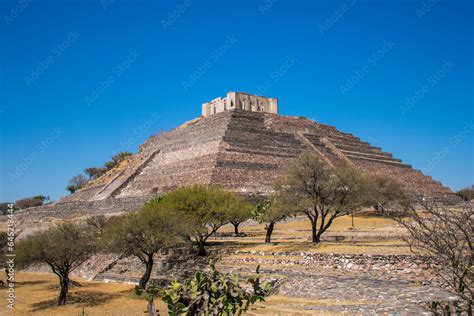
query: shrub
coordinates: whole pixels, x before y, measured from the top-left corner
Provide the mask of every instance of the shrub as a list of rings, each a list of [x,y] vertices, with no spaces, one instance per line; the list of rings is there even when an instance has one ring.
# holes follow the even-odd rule
[[[281,203],[275,195],[266,201],[257,204],[252,211],[252,216],[254,220],[261,224],[265,224],[266,236],[265,243],[270,243],[272,234],[276,223],[283,220],[295,212],[290,208]]]
[[[464,201],[469,202],[474,199],[474,186],[469,187],[471,188],[466,188],[459,191],[456,194],[461,197]]]
[[[44,203],[50,199],[49,197],[41,195],[38,196],[25,198],[20,200],[16,201],[15,206],[20,209],[25,209],[27,208],[40,206],[44,205]]]
[[[95,179],[99,177],[104,174],[106,170],[104,168],[90,167],[91,168],[86,168],[84,171],[85,174],[89,176],[90,179]]]

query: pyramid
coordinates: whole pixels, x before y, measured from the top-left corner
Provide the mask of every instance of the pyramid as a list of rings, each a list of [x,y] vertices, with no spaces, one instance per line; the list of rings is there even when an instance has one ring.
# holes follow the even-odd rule
[[[203,115],[172,130],[152,137],[139,147],[138,153],[72,195],[62,198],[52,206],[40,207],[35,216],[67,217],[71,215],[107,212],[119,212],[140,208],[150,197],[167,192],[178,187],[196,184],[217,185],[236,193],[251,196],[267,196],[271,193],[273,183],[280,175],[285,165],[304,151],[312,151],[331,164],[341,159],[365,173],[392,178],[402,183],[409,192],[429,198],[455,203],[458,199],[448,188],[386,152],[353,135],[303,117],[282,116],[276,113],[278,109],[277,99],[269,99],[272,107],[266,107],[265,98],[246,94],[237,94],[237,100],[219,99],[203,104]]]
[[[366,173],[390,177],[404,184],[410,192],[428,197],[439,198],[452,198],[453,194],[450,190],[428,176],[397,159],[390,154],[361,140],[353,135],[339,131],[334,127],[318,123],[303,117],[291,117],[260,111],[230,109],[212,115],[194,120],[170,131],[154,136],[140,146],[138,153],[129,160],[125,166],[121,166],[89,184],[78,192],[61,200],[61,202],[82,201],[100,201],[112,199],[127,199],[152,196],[163,193],[178,187],[194,184],[218,185],[233,192],[250,195],[267,195],[271,192],[272,184],[287,163],[304,151],[312,151],[330,163],[339,160],[343,160]]]

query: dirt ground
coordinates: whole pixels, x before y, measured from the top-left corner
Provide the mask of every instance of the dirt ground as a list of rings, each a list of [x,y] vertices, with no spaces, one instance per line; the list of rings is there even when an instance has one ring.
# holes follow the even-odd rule
[[[68,304],[60,307],[56,306],[58,293],[58,281],[56,276],[52,274],[44,274],[23,272],[19,272],[15,274],[16,287],[15,292],[16,298],[14,312],[6,308],[6,287],[0,288],[0,315],[45,315],[49,316],[58,315],[66,315],[70,316],[77,315],[143,315],[146,310],[147,303],[144,299],[136,298],[132,296],[133,285],[125,284],[92,282],[78,278],[72,279],[80,283],[81,287],[71,287]],[[160,315],[166,315],[166,307],[159,299],[156,303],[157,307],[160,311]],[[4,279],[4,273],[1,278]]]
[[[219,231],[220,235],[211,240],[212,248],[237,248],[245,252],[260,251],[270,251],[274,252],[297,251],[329,253],[374,254],[409,254],[410,250],[400,237],[404,233],[395,223],[387,219],[376,217],[355,217],[355,230],[352,226],[352,220],[350,216],[345,216],[337,219],[327,233],[328,236],[344,236],[357,239],[348,241],[326,241],[319,245],[314,245],[308,240],[310,236],[310,222],[304,218],[295,219],[277,224],[274,233],[273,244],[263,244],[265,231],[263,225],[248,224],[241,226],[241,232],[245,233],[247,237],[232,237],[233,227],[229,226],[224,227]],[[132,294],[133,285],[117,283],[101,283],[78,278],[72,278],[80,283],[82,287],[71,287],[69,300],[67,306],[57,307],[56,302],[58,292],[56,275],[50,274],[44,274],[25,272],[16,272],[16,298],[14,315],[145,315],[146,309],[146,300],[135,298]],[[258,306],[250,314],[264,314],[299,315],[293,305],[298,306],[302,304],[317,306],[338,305],[349,302],[327,299],[318,299],[274,296],[269,298],[267,302]],[[0,315],[13,315],[6,307],[6,287],[0,288]],[[158,298],[156,305],[161,315],[167,315],[166,307]],[[365,302],[351,302],[356,305]],[[234,254],[229,257],[240,257]]]

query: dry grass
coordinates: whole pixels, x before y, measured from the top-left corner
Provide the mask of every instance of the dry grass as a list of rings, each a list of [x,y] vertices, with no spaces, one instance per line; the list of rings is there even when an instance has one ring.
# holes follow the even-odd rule
[[[403,231],[392,219],[377,217],[355,217],[354,220],[356,231],[384,231],[388,230],[393,231]],[[306,234],[306,232],[311,230],[311,225],[309,220],[305,217],[298,217],[302,220],[286,222],[280,222],[276,224],[274,232],[275,236],[280,235],[291,235],[302,232],[302,233]],[[343,216],[336,219],[330,227],[327,232],[348,232],[352,231],[352,221],[351,216]],[[242,226],[241,231],[249,233],[259,233],[264,234],[264,225],[254,225],[252,226]],[[234,227],[227,226],[220,229],[221,232],[232,232]]]
[[[266,302],[257,304],[249,314],[264,315],[283,315],[287,316],[290,315],[294,316],[299,315],[320,315],[325,313],[316,312],[315,310],[307,311],[302,310],[301,306],[329,306],[352,305],[360,305],[367,304],[367,301],[363,300],[357,301],[350,301],[342,299],[324,299],[314,300],[302,298],[289,297],[277,295],[267,298]]]
[[[146,301],[143,299],[135,298],[131,295],[133,286],[128,284],[92,282],[77,278],[72,278],[82,284],[82,287],[71,287],[68,304],[64,306],[56,306],[56,302],[58,294],[57,282],[57,277],[52,274],[45,274],[22,272],[15,274],[16,280],[16,298],[14,314],[7,311],[6,304],[6,288],[0,288],[0,315],[45,315],[49,316],[60,315],[81,315],[84,308],[84,315],[143,315],[146,310]],[[159,310],[161,315],[166,315],[166,306],[158,299],[156,305]],[[1,278],[4,279],[4,273]]]
[[[392,254],[411,254],[410,248],[404,241],[400,240],[400,236],[404,235],[404,231],[393,221],[389,219],[380,217],[355,217],[355,230],[352,229],[352,221],[351,216],[343,216],[335,220],[333,224],[326,233],[326,236],[334,235],[357,236],[363,236],[368,237],[366,241],[352,241],[336,242],[324,241],[319,244],[312,244],[309,240],[311,233],[310,221],[303,217],[301,221],[282,222],[276,224],[272,239],[272,244],[264,244],[265,227],[262,225],[242,226],[240,231],[247,234],[252,237],[230,237],[215,239],[210,238],[221,247],[229,247],[234,244],[235,249],[246,251],[268,251],[277,252],[300,251],[312,253],[338,253],[361,254],[383,255]],[[220,232],[233,232],[233,227],[227,226],[220,230]],[[380,238],[388,236],[393,236],[393,239],[383,240]]]

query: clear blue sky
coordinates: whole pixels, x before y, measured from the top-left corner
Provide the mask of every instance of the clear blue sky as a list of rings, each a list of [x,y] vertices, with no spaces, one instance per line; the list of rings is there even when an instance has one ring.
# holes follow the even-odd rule
[[[388,151],[455,190],[474,183],[473,160],[474,119],[473,114],[473,20],[473,1],[432,0],[402,1],[302,1],[278,0],[242,1],[206,1],[56,0],[0,0],[0,57],[1,178],[0,201],[7,201],[39,194],[49,195],[56,199],[66,194],[65,187],[70,178],[90,166],[100,166],[118,150],[136,151],[139,144],[160,129],[169,129],[200,115],[201,103],[231,91],[242,91],[278,97],[282,114],[305,116],[354,134]]]

